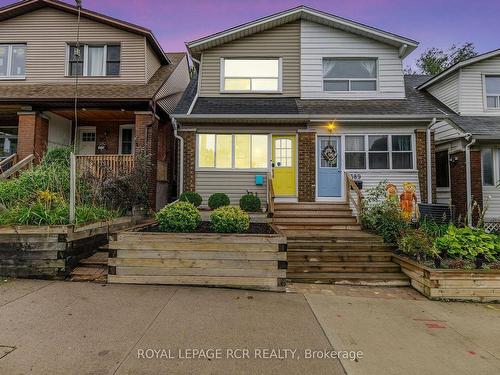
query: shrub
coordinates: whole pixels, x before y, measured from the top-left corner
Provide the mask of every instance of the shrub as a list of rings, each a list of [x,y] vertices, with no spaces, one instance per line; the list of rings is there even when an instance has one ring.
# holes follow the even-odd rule
[[[175,202],[177,203],[172,203],[166,206],[156,213],[156,217],[159,223],[159,227],[161,231],[184,232],[191,232],[195,230],[201,221],[201,216],[197,208],[192,204],[188,202]]]
[[[209,197],[208,202],[209,207],[213,210],[218,208],[220,207],[227,206],[230,204],[230,200],[227,194],[223,193],[214,193]]]
[[[239,202],[240,208],[248,212],[257,212],[261,211],[261,201],[259,197],[255,194],[249,193],[242,196]]]
[[[433,239],[443,236],[447,231],[449,226],[450,225],[446,223],[444,224],[431,219],[430,219],[425,218],[420,220],[418,224],[419,228],[420,229]]]
[[[385,184],[385,180],[377,186],[373,188],[367,189],[360,216],[362,224],[364,228],[373,231],[382,237],[385,242],[393,244],[397,243],[397,239],[401,236],[402,232],[408,227],[408,223],[403,219],[399,205],[394,201],[386,199]]]
[[[476,229],[468,227],[460,228],[450,225],[446,233],[442,236],[437,238],[435,242],[437,249],[452,258],[474,260],[478,257],[482,257],[488,261],[495,261],[500,254],[500,242],[497,235],[487,233],[482,229]]]
[[[402,237],[399,238],[397,242],[399,248],[403,253],[414,256],[420,260],[421,257],[428,258],[426,256],[437,257],[439,254],[435,248],[432,239],[426,232],[421,229],[407,229]]]
[[[201,195],[195,192],[185,192],[181,194],[179,198],[180,201],[186,201],[191,203],[196,207],[200,206],[202,202],[202,198]]]
[[[245,231],[249,229],[250,220],[248,214],[239,208],[239,207],[225,206],[216,209],[210,216],[212,227],[215,232],[224,233],[240,233]]]
[[[47,151],[42,160],[42,165],[54,165],[62,167],[69,168],[70,166],[70,155],[73,150],[69,147],[63,147],[59,148],[55,148]]]

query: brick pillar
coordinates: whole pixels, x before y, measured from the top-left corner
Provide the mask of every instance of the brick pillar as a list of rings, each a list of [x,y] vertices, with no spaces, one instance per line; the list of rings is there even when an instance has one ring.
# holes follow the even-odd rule
[[[195,131],[180,131],[179,134],[184,140],[183,153],[182,157],[183,159],[183,191],[195,191],[195,174],[196,152],[196,135]]]
[[[298,132],[298,198],[299,202],[315,202],[316,176],[316,146],[315,142],[317,133],[308,131]]]
[[[153,122],[154,118],[153,113],[149,111],[140,111],[135,113],[135,127],[134,125],[135,133],[135,149],[136,153],[138,152],[145,151],[147,132],[147,127]]]
[[[421,202],[426,203],[428,199],[427,188],[427,148],[426,141],[427,135],[426,130],[416,130],[416,154],[419,183]],[[436,203],[436,180],[435,149],[434,132],[432,130],[431,135],[431,166],[432,176],[431,174],[432,182],[432,203]]]
[[[17,149],[18,159],[20,160],[32,154],[35,156],[35,162],[39,162],[43,156],[47,149],[48,139],[48,120],[39,113],[35,112],[20,112],[18,115],[18,142]]]
[[[135,132],[135,154],[145,153],[149,160],[147,173],[148,187],[148,200],[151,208],[156,208],[157,169],[157,155],[158,133],[158,124],[152,112],[146,111],[142,112],[135,112],[135,124],[134,128]]]

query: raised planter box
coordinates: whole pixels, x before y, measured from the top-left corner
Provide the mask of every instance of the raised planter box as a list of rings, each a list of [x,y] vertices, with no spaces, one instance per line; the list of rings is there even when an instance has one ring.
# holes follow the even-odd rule
[[[284,291],[286,274],[286,238],[277,234],[229,234],[144,232],[144,226],[117,233],[111,237],[109,246],[110,254],[108,261],[108,283],[115,283],[193,285],[241,288],[274,291]]]
[[[57,279],[64,279],[78,263],[82,259],[91,255],[100,246],[107,243],[109,233],[127,228],[137,224],[139,217],[122,217],[109,221],[92,223],[80,226],[68,225],[46,226],[0,226],[0,276]]]
[[[435,269],[427,267],[417,262],[400,255],[393,255],[393,261],[401,266],[402,271],[410,278],[412,287],[430,299],[437,300],[459,300],[466,301],[487,302],[500,301],[500,270],[470,270],[448,269]]]

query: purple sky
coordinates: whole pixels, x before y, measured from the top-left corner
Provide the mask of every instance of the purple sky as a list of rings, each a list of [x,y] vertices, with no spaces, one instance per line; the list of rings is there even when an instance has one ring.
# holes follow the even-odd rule
[[[143,26],[150,28],[155,34],[165,51],[186,51],[183,43],[264,16],[303,4],[327,12],[420,41],[420,48],[410,55],[405,64],[412,64],[422,50],[431,47],[447,47],[454,43],[460,44],[469,41],[473,42],[479,52],[485,52],[500,47],[498,28],[500,12],[500,1],[493,0],[322,0],[83,0],[84,7],[96,11]],[[14,0],[0,0],[0,6],[11,4]],[[66,0],[69,4],[75,2]]]

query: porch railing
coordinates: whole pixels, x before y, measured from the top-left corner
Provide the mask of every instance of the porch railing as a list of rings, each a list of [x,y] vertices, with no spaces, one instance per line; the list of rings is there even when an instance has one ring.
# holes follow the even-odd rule
[[[17,154],[13,154],[9,156],[2,160],[0,160],[0,174],[4,173],[6,171],[12,167],[17,161]]]
[[[268,213],[273,215],[274,211],[274,203],[275,195],[273,183],[272,173],[268,173],[267,178],[267,185],[268,205]]]
[[[115,154],[111,155],[76,155],[76,164],[77,170],[81,173],[91,173],[95,178],[100,179],[106,176],[112,176],[116,177],[117,175],[131,172],[134,167],[134,155],[117,155]]]
[[[346,194],[346,200],[348,204],[352,204],[356,210],[356,214],[357,222],[360,223],[360,218],[363,202],[363,195],[361,191],[357,185],[354,180],[348,172],[345,172]]]
[[[9,168],[4,171],[0,171],[0,179],[7,179],[12,176],[15,175],[22,170],[32,165],[34,159],[35,159],[33,154],[32,154],[19,161],[17,159],[17,154],[12,160],[11,158],[10,163],[1,164],[5,167]],[[3,163],[10,158],[8,158],[1,162]],[[7,167],[8,164],[11,167]]]

